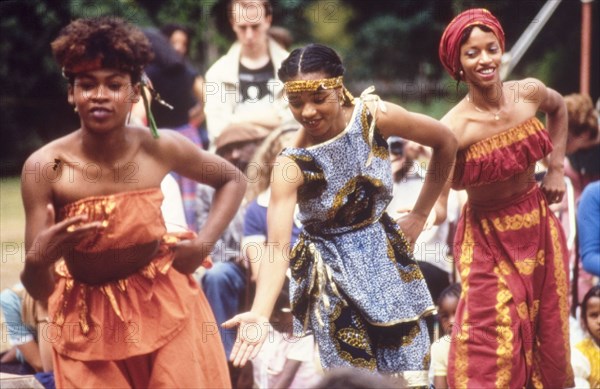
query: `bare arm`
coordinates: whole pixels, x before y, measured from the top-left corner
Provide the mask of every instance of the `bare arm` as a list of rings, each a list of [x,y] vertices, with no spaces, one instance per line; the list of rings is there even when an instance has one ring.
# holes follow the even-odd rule
[[[256,282],[257,281],[260,264],[260,259],[263,254],[268,248],[266,241],[264,236],[251,236],[242,238],[242,245],[244,257],[244,260],[247,261],[249,267],[251,271],[251,282]]]
[[[160,158],[170,161],[170,169],[182,175],[211,186],[215,189],[210,211],[196,239],[192,241],[183,241],[178,244],[174,265],[176,269],[184,273],[193,273],[210,252],[238,210],[246,189],[246,177],[230,163],[218,156],[204,151],[176,132],[170,131],[162,131],[160,140],[161,144],[158,150]]]
[[[427,116],[416,113],[412,113],[394,104],[386,103],[387,112],[379,112],[377,126],[386,138],[393,135],[402,137],[432,148],[432,154],[423,187],[413,209],[409,215],[401,221],[401,227],[411,244],[415,242],[425,223],[436,201],[449,181],[449,177],[452,172],[458,143],[454,134],[443,124]]]
[[[274,388],[280,388],[285,389],[289,388],[293,381],[298,370],[303,362],[296,360],[286,359],[284,364],[283,369],[276,378],[272,386]]]
[[[51,159],[45,157],[44,151],[40,150],[32,155],[24,164],[21,179],[21,190],[26,219],[25,232],[25,246],[26,250],[25,265],[21,275],[21,281],[30,295],[36,300],[45,302],[54,289],[53,267],[55,262],[62,257],[62,253],[89,233],[103,227],[97,222],[80,224],[88,218],[84,215],[69,218],[55,224],[55,213],[51,181],[45,174],[44,167]]]
[[[447,381],[447,377],[445,376],[434,376],[434,387],[437,389],[444,389],[448,388]]]
[[[536,80],[538,86],[537,94],[534,98],[540,102],[539,106],[539,110],[546,113],[546,126],[550,136],[553,146],[553,150],[548,157],[548,171],[542,182],[541,188],[550,203],[561,203],[566,187],[564,180],[564,163],[566,144],[568,133],[568,116],[566,106],[562,97],[559,93]]]
[[[251,311],[236,316],[222,325],[226,328],[232,328],[239,325],[240,341],[235,343],[230,359],[237,366],[243,366],[247,360],[255,357],[266,337],[268,332],[264,327],[268,325],[269,319],[278,296],[284,283],[285,273],[289,265],[289,246],[293,222],[293,217],[297,196],[297,189],[301,184],[302,178],[294,180],[289,178],[302,177],[301,173],[297,165],[286,157],[278,157],[273,170],[273,182],[271,186],[271,197],[267,214],[268,226],[268,236],[267,251],[260,262],[256,293]]]

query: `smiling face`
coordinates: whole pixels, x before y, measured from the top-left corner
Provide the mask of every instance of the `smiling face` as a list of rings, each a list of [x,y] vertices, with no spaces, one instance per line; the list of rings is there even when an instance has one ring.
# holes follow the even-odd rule
[[[332,138],[341,132],[345,128],[344,109],[340,103],[341,99],[341,88],[333,89],[322,89],[315,91],[309,91],[289,93],[286,95],[289,102],[290,109],[294,117],[305,129],[309,138],[313,140],[313,143],[320,143]],[[300,74],[289,81],[312,80],[318,80],[330,77],[323,72],[312,72],[314,73]]]
[[[116,69],[102,69],[84,72],[76,75],[74,81],[74,85],[69,85],[68,101],[76,107],[82,123],[82,128],[95,132],[109,132],[124,126],[132,106],[139,99],[139,86],[132,86],[130,74]]]
[[[487,32],[478,27],[474,27],[469,37],[460,49],[460,61],[463,72],[464,72],[463,79],[469,83],[484,86],[494,85],[500,82],[499,68],[501,63],[502,52],[500,43],[492,31]]]

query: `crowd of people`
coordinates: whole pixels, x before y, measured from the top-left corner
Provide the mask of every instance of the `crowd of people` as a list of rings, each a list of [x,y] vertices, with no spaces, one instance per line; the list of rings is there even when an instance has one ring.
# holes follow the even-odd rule
[[[237,41],[202,75],[189,62],[190,29],[176,24],[145,30],[117,18],[77,19],[64,28],[50,46],[68,84],[68,102],[80,118],[80,128],[38,149],[25,161],[22,177],[22,194],[26,217],[26,258],[20,284],[1,293],[3,322],[13,348],[2,356],[2,363],[17,361],[45,387],[319,388],[324,387],[391,387],[446,388],[495,387],[592,388],[600,386],[600,191],[598,114],[588,95],[563,96],[534,78],[504,82],[499,75],[506,41],[501,23],[486,9],[468,9],[449,21],[438,47],[441,64],[456,81],[467,84],[467,94],[439,120],[383,100],[370,87],[355,97],[347,88],[342,58],[331,48],[315,42],[290,51],[290,33],[274,25],[270,0],[231,0],[226,11]],[[34,174],[51,161],[51,178]]]

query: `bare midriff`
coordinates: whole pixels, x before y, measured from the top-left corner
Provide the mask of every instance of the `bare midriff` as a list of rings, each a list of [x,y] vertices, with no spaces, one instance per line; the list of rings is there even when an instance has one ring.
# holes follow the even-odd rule
[[[478,186],[467,187],[466,189],[469,200],[477,204],[491,204],[494,202],[508,198],[525,192],[534,185],[536,181],[534,176],[535,166],[533,163],[526,171],[519,173],[512,177],[506,180]]]

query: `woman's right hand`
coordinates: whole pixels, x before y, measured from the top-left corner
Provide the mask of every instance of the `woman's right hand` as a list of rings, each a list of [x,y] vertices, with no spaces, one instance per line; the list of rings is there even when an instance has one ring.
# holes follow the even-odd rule
[[[60,222],[55,224],[55,212],[52,204],[48,204],[46,208],[47,212],[46,217],[45,226],[35,238],[27,253],[27,257],[28,263],[32,265],[49,266],[63,256],[64,251],[74,246],[85,237],[89,234],[103,228],[102,223],[98,221],[87,223],[87,215],[79,215],[65,219]]]
[[[247,361],[256,357],[269,333],[270,325],[269,318],[250,311],[237,315],[221,325],[225,328],[233,328],[238,326],[238,334],[229,359],[235,367],[239,367],[244,366]]]

